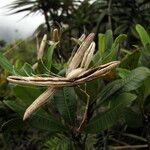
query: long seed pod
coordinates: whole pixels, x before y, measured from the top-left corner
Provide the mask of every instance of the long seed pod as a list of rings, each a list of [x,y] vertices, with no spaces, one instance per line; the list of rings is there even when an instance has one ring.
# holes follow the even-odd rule
[[[47,35],[45,34],[43,37],[42,41],[40,45],[40,47],[38,51],[37,58],[38,60],[42,58],[44,53],[44,51],[46,44],[47,39]]]
[[[93,67],[94,72],[84,77],[81,77],[79,75],[76,81],[78,84],[83,83],[83,80],[85,82],[93,80],[97,78],[105,76],[108,72],[117,67],[120,63],[120,61],[114,61],[111,63],[109,63],[109,65],[101,69],[94,70],[94,69]],[[88,74],[88,69],[86,73]],[[89,71],[90,72],[91,72],[90,68]],[[81,75],[84,76],[84,75],[85,74]]]
[[[68,64],[70,64],[70,62],[71,62],[73,57],[75,53],[75,52],[79,51],[77,50],[77,46],[74,47],[76,48],[74,48],[68,61]],[[84,40],[85,40],[86,36],[85,34],[82,34],[80,38],[77,40],[80,41],[81,45]]]
[[[88,68],[92,60],[94,54],[95,48],[95,42],[93,42],[91,50],[87,56],[86,63],[85,61],[84,68],[87,69]]]
[[[87,70],[83,72],[74,79],[76,80],[73,81],[63,77],[53,77],[55,78],[49,77],[29,77],[11,76],[7,77],[7,79],[9,82],[21,85],[27,85],[44,86],[62,87],[67,86],[72,86],[84,83],[85,82],[92,80],[96,78],[98,78],[102,76],[111,70],[117,67],[120,63],[120,61],[113,61],[113,62],[105,64],[105,65],[100,66],[96,68],[92,68]]]
[[[88,48],[92,42],[94,38],[94,33],[90,33],[92,34],[89,34],[82,44],[81,44],[79,48],[72,59],[69,65],[67,72],[67,74],[72,70],[77,68],[81,62],[85,53],[85,52]]]
[[[58,88],[49,87],[46,91],[37,98],[26,110],[24,114],[23,120],[25,120],[30,117],[33,112],[34,112],[40,107],[44,104],[46,103],[48,98],[52,98],[52,97],[56,91],[57,89]]]
[[[79,68],[72,70],[67,76],[66,78],[69,80],[73,79],[77,77],[86,70],[83,69],[85,68]]]
[[[83,59],[81,63],[81,66],[79,67],[86,69],[87,69],[93,57],[93,56],[95,49],[95,42],[92,42],[89,47],[88,49],[85,53]]]

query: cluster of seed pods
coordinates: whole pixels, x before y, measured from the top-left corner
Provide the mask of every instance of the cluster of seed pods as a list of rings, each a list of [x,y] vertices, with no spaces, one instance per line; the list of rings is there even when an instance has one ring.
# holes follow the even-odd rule
[[[93,32],[86,37],[84,33],[79,39],[81,43],[75,54],[71,56],[70,60],[69,58],[68,68],[66,72],[66,77],[36,77],[30,76],[32,77],[14,76],[10,76],[6,79],[12,83],[23,85],[48,86],[46,87],[48,87],[46,91],[39,96],[26,110],[24,114],[23,120],[25,120],[31,116],[34,112],[44,104],[46,103],[48,99],[51,99],[58,89],[68,86],[74,86],[85,83],[87,82],[103,76],[107,74],[108,72],[118,66],[120,62],[119,61],[115,61],[93,68],[88,68],[92,60],[94,53],[95,49],[94,34]],[[44,36],[37,54],[37,59],[42,59],[46,43],[47,37],[45,34]],[[38,66],[37,62],[33,67],[34,68]]]

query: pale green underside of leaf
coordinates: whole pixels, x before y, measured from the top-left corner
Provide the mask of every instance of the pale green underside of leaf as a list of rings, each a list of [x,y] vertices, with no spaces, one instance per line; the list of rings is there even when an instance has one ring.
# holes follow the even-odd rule
[[[139,35],[142,42],[143,46],[147,46],[145,45],[150,44],[150,37],[146,31],[141,25],[137,24],[136,27],[136,29]]]

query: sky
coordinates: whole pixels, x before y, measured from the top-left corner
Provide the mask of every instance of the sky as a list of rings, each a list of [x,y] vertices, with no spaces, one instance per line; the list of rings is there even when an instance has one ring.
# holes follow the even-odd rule
[[[15,0],[0,0],[0,39],[3,39],[8,42],[13,42],[15,39],[20,38],[25,38],[31,35],[32,35],[35,30],[40,24],[44,22],[44,17],[40,14],[36,14],[28,16],[24,18],[23,17],[27,14],[25,13],[21,13],[12,15],[8,15],[8,10],[5,6],[13,2]]]

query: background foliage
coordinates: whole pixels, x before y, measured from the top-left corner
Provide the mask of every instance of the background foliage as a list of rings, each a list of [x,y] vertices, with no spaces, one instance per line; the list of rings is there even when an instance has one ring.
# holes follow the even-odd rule
[[[1,139],[1,147],[4,149],[66,149],[114,149],[118,146],[122,146],[141,145],[150,148],[150,141],[149,137],[150,129],[150,117],[149,113],[150,104],[149,100],[150,96],[150,90],[149,86],[150,82],[150,65],[149,61],[150,57],[150,40],[149,27],[150,3],[148,0],[120,1],[105,0],[93,1],[88,0],[80,1],[72,0],[46,1],[36,0],[32,1],[28,0],[17,0],[8,6],[13,13],[18,13],[24,11],[31,13],[41,12],[45,17],[45,23],[38,28],[32,38],[25,40],[19,40],[12,44],[6,44],[2,43],[0,47],[1,51],[0,56],[1,73],[0,80],[0,89],[1,101],[0,105]],[[49,75],[51,71],[57,74],[62,73],[66,67],[66,61],[70,55],[71,51],[77,44],[78,40],[71,40],[71,37],[79,37],[83,32],[87,33],[92,31],[96,33],[97,50],[92,61],[91,66],[100,65],[115,60],[121,60],[120,67],[108,74],[103,78],[95,80],[79,87],[71,88],[64,88],[55,95],[51,103],[49,103],[36,112],[32,118],[26,122],[22,122],[22,115],[29,104],[43,92],[46,88],[13,86],[7,82],[6,77],[10,74],[27,76],[35,74],[38,75],[44,74]],[[36,61],[37,38],[35,36],[38,32],[38,39],[40,42],[43,33],[49,32],[49,40],[51,36],[51,30],[55,27],[59,27],[60,45],[54,46],[47,46],[43,61],[35,71],[31,67]],[[76,130],[82,121],[87,104],[88,104],[88,119],[86,125],[81,133],[77,133]],[[43,64],[50,70],[44,69]],[[86,103],[89,97],[90,103]]]

